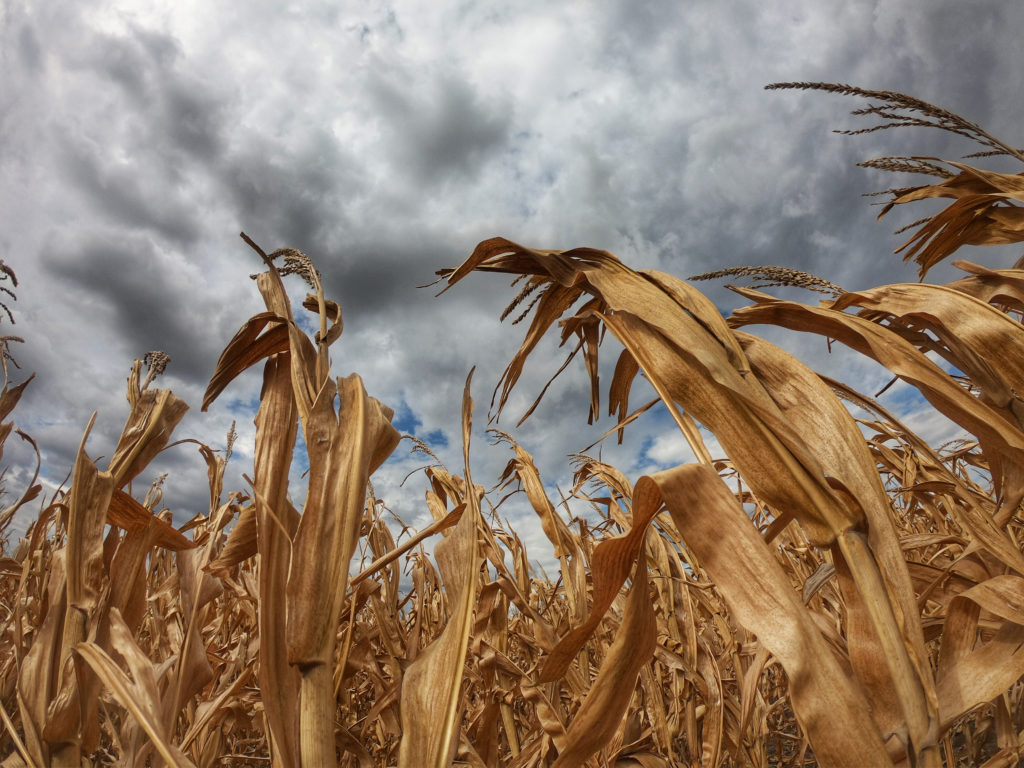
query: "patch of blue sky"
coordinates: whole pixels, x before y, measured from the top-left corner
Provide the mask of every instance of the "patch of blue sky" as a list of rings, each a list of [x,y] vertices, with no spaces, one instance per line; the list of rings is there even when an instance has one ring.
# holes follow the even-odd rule
[[[425,432],[421,431],[423,421],[412,409],[406,401],[402,399],[395,410],[395,414],[392,420],[393,425],[401,434],[412,434],[425,442],[432,448],[447,448],[449,444],[448,438],[443,430],[439,428]]]
[[[639,450],[636,464],[637,476],[667,469],[682,464],[696,462],[695,454],[666,408],[659,404],[643,417],[646,421],[644,428],[648,431]],[[700,432],[713,457],[719,457],[721,453],[717,440],[709,430],[700,426]]]
[[[255,418],[260,405],[260,399],[257,393],[257,395],[247,400],[236,398],[229,400],[227,406],[229,412],[232,416],[250,419]]]
[[[403,398],[395,408],[395,413],[392,419],[392,424],[401,435],[412,435],[427,444],[434,451],[441,451],[448,448],[449,444],[448,438],[444,431],[439,428],[427,431],[423,431],[423,421],[412,409]],[[391,464],[405,462],[409,457],[409,452],[412,447],[412,443],[407,443],[404,448],[395,449],[385,462]]]
[[[643,439],[639,451],[639,455],[642,461],[649,461],[649,453],[654,446],[655,442],[655,437],[648,433]]]
[[[422,426],[423,422],[412,410],[408,404],[403,398],[395,409],[395,413],[392,419],[392,424],[401,434],[412,434],[416,435],[418,428]]]
[[[902,381],[897,381],[889,388],[877,396],[878,402],[896,415],[918,409],[928,405],[928,402],[917,388]],[[869,391],[869,395],[875,395]]]
[[[420,436],[427,444],[433,448],[446,449],[449,445],[449,441],[444,431],[440,429],[435,429],[421,436]]]
[[[320,331],[319,314],[309,312],[301,306],[301,297],[297,296],[291,291],[289,291],[291,299],[293,303],[293,312],[294,318],[298,326],[308,335],[312,338]]]

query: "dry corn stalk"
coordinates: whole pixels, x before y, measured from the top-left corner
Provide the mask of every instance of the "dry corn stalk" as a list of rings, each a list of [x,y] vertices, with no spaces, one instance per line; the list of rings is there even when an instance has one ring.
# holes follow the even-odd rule
[[[257,529],[262,525],[268,569],[277,569],[277,578],[269,575],[261,595],[267,617],[273,603],[285,615],[283,645],[271,643],[266,656],[269,679],[281,683],[283,701],[276,702],[273,711],[281,719],[271,726],[279,759],[286,765],[297,758],[289,731],[294,722],[294,676],[284,668],[284,661],[299,674],[299,764],[306,766],[335,764],[334,722],[336,706],[333,680],[337,625],[347,590],[349,565],[356,547],[369,477],[391,452],[400,438],[390,423],[393,411],[367,396],[358,375],[332,381],[329,375],[328,346],[341,334],[341,309],[325,299],[317,271],[306,255],[288,249],[267,256],[250,241],[269,268],[257,278],[268,310],[247,322],[227,347],[214,374],[204,402],[205,408],[228,382],[254,363],[270,355],[265,370],[266,421],[257,420],[271,453],[261,453],[277,472],[266,475],[267,464],[259,466]],[[286,496],[295,413],[299,416],[309,460],[309,482],[303,511],[295,524]],[[314,291],[305,304],[318,313],[321,329],[312,343],[294,320],[280,274],[299,273]],[[272,262],[283,255],[284,267],[280,270]],[[279,591],[284,582],[283,607]],[[258,335],[269,324],[267,334]]]

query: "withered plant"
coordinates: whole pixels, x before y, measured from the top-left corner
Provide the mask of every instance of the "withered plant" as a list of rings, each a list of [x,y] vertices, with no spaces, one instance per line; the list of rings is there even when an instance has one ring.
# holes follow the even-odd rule
[[[49,498],[16,544],[5,541],[13,516],[43,494],[37,479],[0,516],[0,700],[2,765],[347,766],[638,766],[1015,766],[1024,751],[1024,402],[1024,270],[953,262],[965,275],[949,284],[894,284],[855,292],[789,267],[728,267],[690,279],[747,278],[753,286],[733,288],[751,302],[727,318],[689,282],[663,272],[633,269],[605,250],[536,250],[500,237],[481,242],[462,266],[440,272],[449,289],[475,272],[513,274],[520,288],[503,315],[529,321],[524,340],[497,382],[494,407],[501,412],[539,341],[554,332],[590,375],[590,418],[597,418],[604,395],[619,439],[642,412],[665,407],[696,460],[636,478],[583,452],[573,455],[573,497],[593,511],[581,517],[551,498],[534,458],[512,433],[490,430],[509,463],[490,492],[470,478],[471,373],[462,402],[463,466],[452,472],[416,437],[409,443],[433,462],[422,472],[424,503],[434,522],[419,532],[395,521],[417,510],[391,510],[369,479],[401,442],[389,408],[367,394],[359,376],[333,377],[328,350],[342,332],[341,308],[327,297],[311,258],[291,248],[267,254],[246,237],[265,268],[255,278],[267,309],[246,321],[224,350],[203,400],[204,410],[243,371],[261,364],[263,378],[249,487],[226,493],[223,484],[233,431],[223,453],[197,443],[209,477],[209,510],[175,529],[158,483],[139,491],[131,483],[167,445],[187,406],[170,392],[151,387],[169,360],[157,351],[134,363],[128,385],[129,415],[117,449],[103,470],[86,453],[87,425],[68,486]],[[880,157],[863,166],[929,176],[935,183],[891,189],[883,212],[925,198],[949,198],[947,208],[915,223],[900,253],[917,264],[921,278],[964,245],[1012,244],[1024,240],[1024,176],[921,157]],[[760,323],[823,336],[877,362],[965,432],[962,440],[931,446],[880,403],[744,329]],[[868,99],[854,114],[880,121],[850,134],[909,126],[944,130],[981,145],[977,158],[999,154],[1024,162],[1024,154],[955,114],[903,94],[822,83],[783,83],[769,88],[811,89]],[[559,564],[554,580],[534,571],[520,535],[526,522],[500,518],[505,499],[522,493]],[[295,275],[310,288],[302,307],[318,319],[312,336],[296,322],[282,279]],[[0,443],[15,430],[9,417],[29,380],[11,387],[5,365],[0,404]],[[290,479],[300,427],[308,458],[302,509],[293,507]],[[598,384],[599,352],[611,336],[619,348],[606,395]],[[777,298],[760,289],[799,286],[821,294],[815,304]],[[658,397],[631,410],[630,395],[641,374]],[[724,455],[713,456],[703,437],[713,433]]]

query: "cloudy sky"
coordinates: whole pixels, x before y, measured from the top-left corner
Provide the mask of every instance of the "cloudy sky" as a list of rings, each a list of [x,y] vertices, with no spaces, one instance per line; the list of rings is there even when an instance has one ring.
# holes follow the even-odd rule
[[[475,366],[474,480],[493,485],[510,454],[484,434],[491,391],[524,331],[497,321],[512,291],[501,276],[475,275],[441,297],[423,287],[439,268],[455,266],[483,239],[497,234],[540,248],[591,246],[614,251],[629,264],[685,276],[726,266],[777,264],[807,269],[851,289],[917,278],[892,252],[902,241],[891,231],[923,214],[911,210],[879,223],[863,193],[911,182],[856,168],[856,161],[888,154],[936,154],[955,159],[974,148],[941,135],[898,131],[843,138],[829,129],[864,126],[847,112],[864,103],[833,95],[762,90],[772,81],[833,81],[907,92],[960,113],[1019,146],[1024,4],[993,1],[734,0],[675,2],[265,2],[4,0],[0,8],[0,211],[0,257],[17,272],[16,326],[0,329],[26,338],[14,351],[23,375],[37,373],[15,416],[41,445],[47,482],[62,482],[92,411],[99,416],[87,448],[93,457],[110,456],[127,413],[123,389],[132,359],[162,348],[173,360],[161,381],[193,406],[177,433],[221,447],[233,418],[239,430],[229,485],[239,489],[250,470],[258,372],[234,383],[208,413],[199,413],[201,397],[221,349],[245,320],[263,307],[249,275],[262,266],[237,235],[243,229],[268,251],[287,245],[306,251],[321,269],[328,294],[343,306],[346,331],[332,351],[335,374],[361,373],[371,394],[394,407],[399,429],[419,435],[457,470],[460,396],[468,369]],[[585,447],[613,424],[608,418],[589,428],[583,378],[576,369],[553,386],[540,410],[514,434],[536,459],[554,497],[572,484],[567,454]],[[602,454],[630,476],[688,458],[670,422],[654,413]],[[165,499],[179,522],[206,508],[205,469],[193,444],[167,451],[135,490],[167,471]],[[407,441],[374,482],[399,516],[419,526],[427,521],[421,475],[398,484],[424,460],[409,454]],[[768,332],[819,369],[873,391],[887,380],[883,373],[849,356],[826,354],[822,341]],[[539,352],[499,426],[510,429],[561,360],[553,345]],[[896,386],[885,395],[935,439],[946,429]],[[27,479],[30,454],[12,437],[4,457],[11,491]],[[528,544],[543,548],[539,527],[510,505]],[[741,301],[717,285],[701,284],[727,313]],[[1007,252],[978,250],[964,255],[986,264],[1006,264]]]

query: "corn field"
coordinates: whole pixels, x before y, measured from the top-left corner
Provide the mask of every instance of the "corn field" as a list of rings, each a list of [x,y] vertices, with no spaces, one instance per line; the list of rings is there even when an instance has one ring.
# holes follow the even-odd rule
[[[481,242],[461,266],[438,273],[446,291],[476,272],[511,275],[518,290],[502,317],[517,315],[528,329],[494,390],[499,413],[541,339],[554,334],[590,376],[590,418],[606,407],[619,438],[641,412],[666,408],[697,460],[634,479],[584,452],[573,456],[574,497],[590,505],[594,516],[566,518],[551,500],[530,452],[509,433],[491,430],[510,460],[491,492],[469,475],[473,405],[469,375],[462,404],[463,466],[451,469],[436,461],[420,476],[432,525],[394,537],[370,478],[401,442],[390,408],[367,393],[359,376],[333,377],[329,349],[342,333],[341,307],[326,296],[311,258],[291,248],[267,253],[246,237],[264,270],[255,280],[267,310],[244,321],[221,355],[202,403],[204,409],[253,365],[264,371],[249,488],[225,490],[226,452],[199,445],[209,476],[209,510],[176,529],[156,487],[138,494],[131,483],[169,442],[188,405],[154,383],[168,361],[158,352],[134,363],[127,387],[128,417],[118,446],[104,469],[88,456],[85,429],[68,486],[46,499],[36,480],[0,514],[0,766],[19,766],[472,766],[476,768],[734,766],[1017,766],[1024,754],[1024,353],[1024,270],[953,261],[964,276],[946,285],[925,282],[930,270],[962,247],[1024,241],[1024,177],[931,158],[884,156],[863,166],[932,177],[926,185],[889,189],[883,216],[896,206],[939,197],[947,207],[911,226],[899,254],[918,265],[921,282],[850,291],[814,275],[780,267],[738,267],[690,278],[633,268],[605,250],[536,250],[500,237]],[[870,396],[813,369],[744,328],[766,324],[822,337],[876,361],[972,437],[948,445],[931,446]],[[781,83],[768,88],[819,90],[868,101],[852,113],[878,122],[852,134],[909,126],[950,132],[981,148],[964,160],[1024,155],[960,116],[903,94],[820,83]],[[552,550],[528,554],[515,527],[483,514],[492,494],[524,493]],[[732,276],[748,303],[726,318],[692,282]],[[29,380],[13,385],[4,365],[0,441],[16,433],[12,414]],[[316,333],[302,331],[282,280],[303,279]],[[598,386],[599,351],[611,335],[618,356],[610,386]],[[309,465],[302,490],[289,487],[300,428]],[[817,291],[814,303],[779,299],[763,290],[780,284]],[[39,512],[18,541],[10,541],[10,522],[33,505]],[[658,397],[638,406],[629,396],[639,375]],[[554,582],[529,566],[538,555],[559,562]],[[703,440],[713,433],[723,455],[713,455]],[[373,553],[358,571],[357,550]]]

